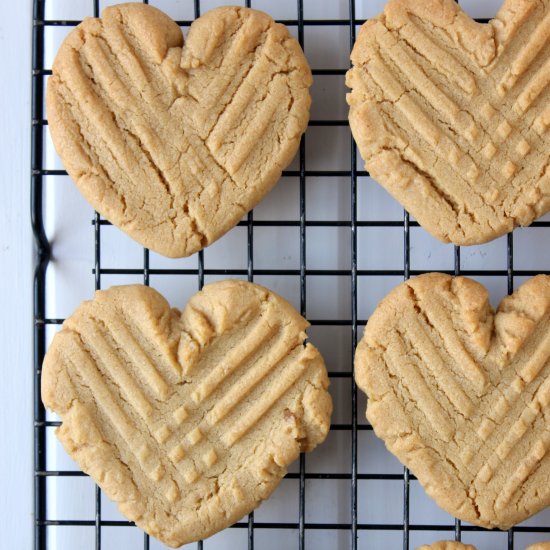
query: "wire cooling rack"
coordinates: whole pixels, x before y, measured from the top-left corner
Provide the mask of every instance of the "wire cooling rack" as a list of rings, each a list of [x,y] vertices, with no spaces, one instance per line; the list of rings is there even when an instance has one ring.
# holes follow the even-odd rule
[[[50,339],[80,300],[92,297],[94,289],[131,282],[149,283],[164,293],[174,306],[183,306],[187,297],[212,279],[242,278],[269,286],[290,300],[312,324],[309,334],[326,358],[336,410],[327,442],[309,456],[302,455],[271,498],[256,511],[219,534],[189,548],[217,548],[406,549],[443,538],[475,543],[480,550],[523,548],[550,535],[550,513],[544,512],[505,533],[487,531],[455,520],[434,506],[412,475],[388,454],[364,418],[365,400],[353,382],[353,352],[369,316],[378,301],[401,280],[431,270],[475,277],[488,287],[494,304],[528,277],[550,270],[548,256],[533,253],[549,240],[550,216],[482,247],[463,248],[441,245],[421,229],[365,172],[348,127],[343,81],[357,30],[363,22],[383,9],[384,0],[246,0],[245,5],[263,9],[288,26],[303,46],[314,72],[312,116],[297,157],[273,192],[218,243],[186,260],[166,260],[136,245],[87,206],[73,188],[50,143],[44,107],[44,92],[54,52],[61,39],[86,15],[98,16],[107,3],[96,0],[34,0],[32,78],[32,218],[37,254],[34,288],[34,319],[35,549],[165,548],[123,518],[101,492],[60,449],[53,433],[60,420],[45,411],[40,398],[41,364]],[[219,3],[212,0],[150,0],[173,16],[185,30],[199,14]],[[495,14],[499,1],[462,0],[465,8],[481,22]]]

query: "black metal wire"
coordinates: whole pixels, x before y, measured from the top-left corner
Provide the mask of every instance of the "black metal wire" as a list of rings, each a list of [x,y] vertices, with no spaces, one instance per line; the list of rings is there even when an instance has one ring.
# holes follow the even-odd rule
[[[300,312],[305,317],[307,316],[306,307],[307,307],[306,286],[306,177],[306,151],[305,147],[306,137],[307,136],[303,135],[300,142],[299,153],[299,192],[300,242]],[[301,453],[299,459],[299,524],[298,528],[299,544],[299,550],[305,550],[305,520],[306,458],[304,453]],[[303,0],[297,0],[298,38],[300,45],[305,53],[304,16],[304,9]]]
[[[460,246],[454,246],[454,275],[457,276],[461,274],[461,250]],[[462,537],[462,524],[459,519],[455,519],[455,530],[454,535],[455,541],[461,541]]]
[[[202,249],[197,255],[198,261],[198,269],[197,273],[198,277],[198,289],[201,290],[204,285],[204,253]],[[201,11],[200,0],[194,0],[194,13],[195,19],[200,18]],[[201,540],[197,542],[197,550],[203,550],[203,541]]]
[[[400,523],[394,524],[358,523],[357,527],[359,531],[402,531],[404,526]],[[410,531],[423,531],[432,532],[436,531],[447,532],[451,535],[455,527],[448,524],[414,524],[409,526]],[[351,523],[305,523],[305,530],[351,530]],[[51,526],[83,526],[88,527],[96,525],[93,520],[47,520],[41,523],[46,527]],[[263,522],[255,522],[255,528],[260,529],[267,529],[294,530],[298,529],[299,524],[295,522],[283,522],[279,523]],[[550,527],[521,527],[514,528],[514,532],[521,533],[550,533]],[[117,520],[105,520],[101,522],[103,527],[131,527],[135,525],[133,522]],[[461,529],[466,532],[487,532],[487,530],[478,526],[465,525]],[[237,522],[228,528],[248,529],[248,522]],[[498,534],[502,531],[492,530]]]
[[[98,212],[95,212],[94,221],[94,262],[95,290],[101,290],[101,233],[100,216]],[[102,527],[101,506],[101,490],[97,484],[95,487],[95,550],[101,550]],[[93,17],[99,17],[99,0],[93,0]]]
[[[354,26],[359,26],[366,22],[366,19],[332,19],[304,19],[303,26],[329,26],[333,27],[344,26],[346,27],[350,25],[350,21]],[[77,26],[82,20],[59,19],[55,20],[47,20],[43,18],[34,20],[34,25],[46,27],[49,26]],[[295,19],[277,19],[276,21],[289,27],[294,27],[299,25],[299,20]],[[178,25],[184,27],[190,26],[194,20],[175,20]],[[474,18],[475,22],[486,23],[490,20],[486,18]],[[194,0],[194,6],[200,6],[200,0]]]
[[[461,267],[460,260],[461,262],[461,250],[460,246],[454,246],[454,265],[455,263],[454,272],[455,277],[460,275]],[[461,521],[455,518],[455,533],[454,535],[455,541],[461,541],[462,532],[462,528]],[[460,0],[456,0],[457,4]]]
[[[507,290],[509,295],[513,293],[514,287],[513,248],[513,233],[509,233],[507,236]],[[515,527],[511,527],[508,532],[508,550],[514,550],[514,532],[518,529]]]
[[[357,228],[357,148],[354,138],[350,136],[351,143],[350,170],[351,230],[351,333],[352,354],[351,361],[352,366],[351,389],[351,482],[350,493],[351,501],[351,550],[357,550],[358,534],[358,471],[357,460],[358,456],[357,443],[358,420],[357,415],[357,388],[355,380],[355,351],[358,341],[358,319],[357,283],[358,271]],[[351,51],[355,42],[356,31],[354,22],[355,18],[355,0],[349,0],[349,7],[349,46]]]
[[[33,299],[34,319],[44,319],[46,314],[45,301],[45,278],[50,255],[50,247],[44,230],[42,197],[43,191],[43,177],[40,173],[43,156],[43,143],[42,128],[33,124],[31,130],[31,214],[32,226],[35,239],[35,268],[33,284]],[[45,410],[40,397],[41,377],[41,366],[45,354],[46,324],[35,322],[33,347],[34,373],[34,471],[46,470],[46,428],[39,424],[45,422]],[[44,67],[44,28],[40,26],[33,26],[32,37],[33,42],[32,55],[32,99],[31,114],[32,120],[43,119],[43,99],[44,78],[41,72]],[[35,521],[34,538],[36,548],[46,548],[46,528],[41,523],[47,518],[46,501],[46,478],[34,475],[34,513]],[[33,17],[35,20],[44,18],[44,1],[36,0],[33,7]]]
[[[176,275],[197,275],[198,289],[202,288],[208,276],[246,277],[251,282],[257,276],[298,276],[300,284],[300,311],[305,316],[307,312],[307,278],[318,276],[343,276],[351,279],[351,318],[339,319],[309,319],[313,326],[350,326],[353,351],[357,345],[359,330],[368,320],[358,318],[358,281],[360,277],[402,277],[406,279],[426,271],[411,269],[410,250],[410,229],[418,226],[405,212],[402,220],[387,220],[377,221],[357,219],[357,179],[370,175],[366,171],[357,169],[357,148],[351,136],[350,170],[306,170],[306,136],[300,142],[298,170],[285,170],[282,177],[299,178],[299,220],[255,220],[253,212],[237,225],[247,227],[247,264],[245,269],[205,269],[204,252],[197,253],[197,269],[168,269],[150,268],[149,249],[143,249],[143,269],[113,269],[102,267],[101,258],[102,226],[111,225],[96,213],[92,222],[94,237],[94,267],[92,271],[95,288],[100,289],[102,275],[142,275],[145,286],[150,284],[151,276]],[[372,427],[358,419],[357,396],[352,356],[350,371],[329,371],[330,379],[351,379],[351,423],[331,424],[331,432],[342,431],[351,433],[351,471],[342,473],[312,473],[307,471],[305,455],[300,455],[299,472],[287,474],[287,479],[299,480],[299,514],[296,522],[256,522],[252,512],[246,520],[236,523],[233,528],[247,529],[247,549],[254,550],[256,529],[285,529],[297,531],[299,550],[306,548],[307,530],[345,530],[350,532],[350,549],[357,550],[359,531],[402,531],[404,549],[409,550],[411,531],[445,531],[459,541],[463,532],[486,531],[478,526],[463,525],[457,519],[453,525],[410,524],[410,483],[417,480],[406,468],[399,474],[358,473],[358,433],[372,431]],[[67,174],[64,170],[51,169],[43,165],[44,140],[43,129],[48,124],[43,108],[44,80],[52,71],[44,65],[44,29],[49,27],[78,25],[78,20],[45,20],[45,0],[33,0],[32,98],[31,157],[31,217],[35,238],[34,317],[34,480],[35,550],[47,550],[47,527],[84,526],[95,528],[95,550],[101,550],[102,527],[132,526],[133,522],[104,520],[102,516],[100,488],[95,489],[95,516],[93,520],[53,520],[48,518],[46,493],[48,477],[69,478],[87,476],[81,471],[48,470],[46,466],[46,434],[61,424],[57,421],[48,421],[40,397],[41,364],[45,353],[47,325],[60,325],[64,319],[46,318],[46,273],[51,252],[44,228],[42,195],[45,178]],[[299,269],[254,269],[254,227],[299,227],[300,261]],[[350,186],[351,212],[349,220],[306,220],[306,179],[328,176],[348,177]],[[358,269],[358,228],[398,227],[403,229],[403,270]],[[358,509],[363,497],[358,490],[358,482],[363,480],[403,481],[403,522],[393,524],[359,523]],[[306,490],[308,480],[349,480],[351,512],[349,522],[335,523],[306,522]],[[316,270],[308,269],[306,261],[306,235],[308,227],[341,227],[350,229],[351,260],[349,269]],[[314,26],[348,27],[350,50],[355,41],[356,27],[365,21],[355,17],[355,0],[349,0],[349,17],[345,19],[305,19],[303,0],[297,0],[297,17],[279,22],[296,28],[300,44],[305,47],[305,29]],[[508,293],[513,292],[514,276],[535,276],[541,271],[514,269],[513,237],[510,233],[507,242],[507,267],[502,270],[461,270],[460,246],[454,248],[454,266],[439,271],[455,275],[507,277]],[[508,550],[514,550],[514,533],[550,533],[550,527],[518,526],[508,531]],[[310,127],[349,127],[347,120],[311,120]],[[312,69],[313,76],[342,76],[347,69]],[[201,15],[201,0],[193,0],[195,19]],[[92,15],[99,15],[99,0],[92,0]],[[550,221],[537,221],[531,227],[550,227]],[[150,537],[144,533],[143,549],[150,550]],[[188,27],[193,21],[177,21],[182,26]],[[198,541],[196,550],[202,550],[204,542]],[[245,5],[251,7],[251,0],[245,0]]]
[[[403,550],[409,550],[409,534],[410,526],[409,522],[410,512],[409,508],[410,500],[410,481],[411,475],[408,468],[404,467],[403,482]],[[403,237],[404,247],[404,258],[403,277],[405,281],[411,277],[410,261],[410,217],[408,212],[404,211]]]
[[[253,236],[254,226],[254,214],[253,210],[248,213],[247,218],[248,223],[247,232],[247,279],[250,283],[254,281],[254,240]],[[248,516],[248,550],[254,550],[254,510]],[[247,8],[251,8],[251,0],[246,0],[245,5]]]

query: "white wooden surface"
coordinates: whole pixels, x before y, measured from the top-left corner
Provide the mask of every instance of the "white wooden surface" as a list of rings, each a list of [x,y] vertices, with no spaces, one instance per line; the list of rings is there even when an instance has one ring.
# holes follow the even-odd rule
[[[0,202],[0,298],[1,311],[0,346],[2,353],[0,381],[0,548],[21,549],[31,548],[33,535],[32,510],[32,316],[32,256],[29,208],[30,118],[31,0],[1,0],[0,5],[0,142],[1,197]]]

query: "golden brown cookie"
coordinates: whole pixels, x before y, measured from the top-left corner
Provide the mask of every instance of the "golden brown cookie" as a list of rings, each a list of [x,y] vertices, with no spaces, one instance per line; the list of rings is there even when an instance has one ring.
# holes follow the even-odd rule
[[[438,541],[430,545],[423,545],[417,548],[417,550],[476,550],[475,546],[465,544],[460,542],[452,541]]]
[[[463,245],[479,244],[495,238],[520,225],[527,225],[550,209],[550,39],[550,1],[505,0],[496,18],[486,24],[478,24],[465,14],[455,0],[389,0],[382,14],[362,25],[351,56],[353,67],[347,74],[347,84],[353,91],[348,95],[350,125],[369,173],[381,184],[433,235],[442,241]]]
[[[78,188],[96,210],[144,246],[170,257],[188,256],[220,238],[269,192],[293,157],[309,118],[311,73],[300,46],[283,25],[275,23],[266,13],[239,7],[223,7],[208,12],[192,24],[185,45],[179,26],[157,8],[132,2],[106,8],[101,19],[87,18],[68,35],[57,55],[47,89],[47,107],[49,127],[55,147]]]
[[[550,542],[540,542],[532,545],[525,549],[528,550],[550,550]]]
[[[184,310],[171,309],[159,292],[141,285],[120,286],[97,292],[93,300],[82,303],[55,337],[44,360],[42,376],[42,397],[46,407],[58,413],[63,423],[56,433],[64,448],[96,482],[126,517],[166,544],[174,546],[207,537],[237,521],[269,497],[300,452],[313,450],[328,434],[332,406],[324,361],[315,347],[305,342],[307,322],[285,300],[261,286],[241,281],[225,281],[208,285],[191,299]]]
[[[496,313],[490,306],[486,289],[476,281],[434,273],[412,279],[398,286],[379,305],[370,319],[356,353],[356,382],[368,394],[367,418],[388,449],[415,474],[427,492],[444,510],[458,518],[485,527],[506,529],[536,513],[550,503],[550,313],[550,276],[541,275],[527,281],[512,295],[503,299]]]

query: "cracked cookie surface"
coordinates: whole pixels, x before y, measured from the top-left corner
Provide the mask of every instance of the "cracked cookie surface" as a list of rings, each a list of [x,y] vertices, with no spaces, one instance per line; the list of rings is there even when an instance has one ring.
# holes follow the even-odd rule
[[[121,286],[97,292],[94,299],[83,303],[65,322],[47,352],[42,369],[42,396],[45,406],[58,414],[63,422],[56,435],[72,458],[92,477],[126,517],[168,545],[175,546],[205,538],[237,521],[270,495],[300,452],[310,451],[327,436],[332,408],[327,374],[321,354],[309,343],[305,344],[307,322],[282,298],[262,287],[241,281],[225,281],[208,285],[191,299],[183,311],[171,309],[162,296],[151,288],[139,285]]]
[[[439,274],[427,274],[407,281],[396,288],[381,302],[369,320],[356,354],[356,382],[368,396],[367,418],[388,449],[415,474],[426,491],[444,510],[458,518],[484,527],[505,529],[529,517],[550,504],[550,311],[550,276],[541,275],[529,280],[510,296],[503,299],[495,314],[490,305],[486,288],[470,279]]]
[[[433,235],[442,241],[463,245],[479,244],[495,238],[520,225],[527,225],[550,209],[550,0],[506,0],[495,18],[487,24],[476,23],[466,15],[454,0],[390,0],[381,15],[366,22],[361,28],[351,56],[353,67],[347,74],[346,83],[353,91],[348,95],[350,126],[369,173],[381,184]]]
[[[207,246],[230,229],[269,192],[295,154],[309,118],[311,73],[300,46],[285,27],[260,11],[237,7],[214,8],[191,24],[185,46],[179,26],[157,8],[137,3],[106,7],[100,19],[87,18],[69,34],[57,54],[47,88],[46,105],[51,136],[64,165],[86,199],[101,214],[141,244],[166,256],[185,257]]]

